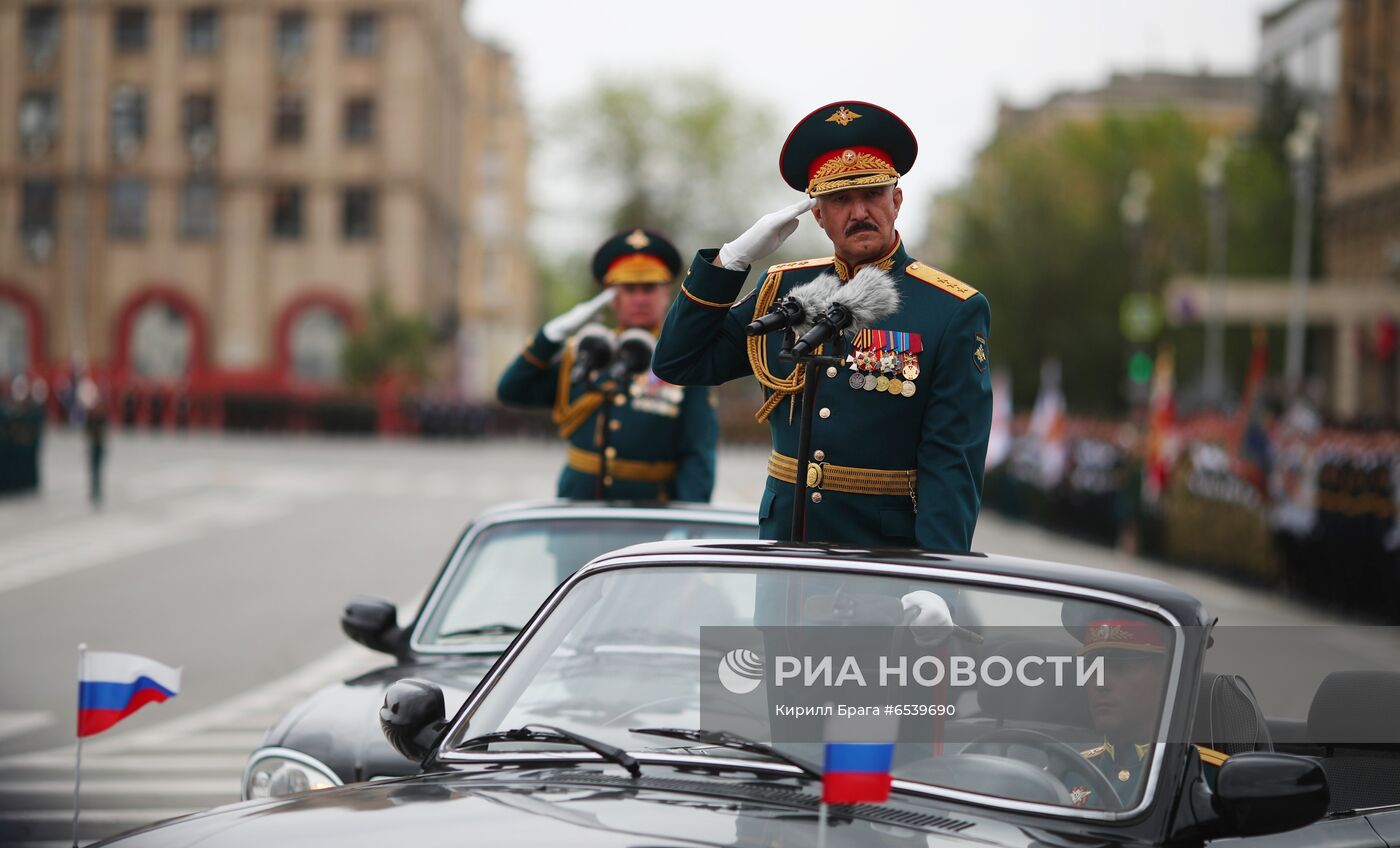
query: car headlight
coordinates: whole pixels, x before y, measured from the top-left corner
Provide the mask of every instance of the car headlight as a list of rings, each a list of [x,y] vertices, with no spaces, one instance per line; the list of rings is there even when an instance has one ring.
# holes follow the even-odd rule
[[[314,758],[293,750],[280,748],[268,748],[255,752],[245,770],[242,791],[243,800],[281,797],[301,792],[328,788],[342,785],[342,781],[325,765]]]

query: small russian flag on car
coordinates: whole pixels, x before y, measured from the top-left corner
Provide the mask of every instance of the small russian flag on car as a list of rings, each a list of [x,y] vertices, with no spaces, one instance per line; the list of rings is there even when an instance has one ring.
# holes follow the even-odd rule
[[[148,703],[159,703],[177,695],[180,687],[181,669],[171,667],[142,656],[115,652],[84,651],[81,656],[79,679],[77,735],[83,737],[94,735],[110,728]]]
[[[832,804],[880,803],[887,801],[890,793],[894,748],[894,743],[829,743],[825,744],[822,796],[822,802]]]

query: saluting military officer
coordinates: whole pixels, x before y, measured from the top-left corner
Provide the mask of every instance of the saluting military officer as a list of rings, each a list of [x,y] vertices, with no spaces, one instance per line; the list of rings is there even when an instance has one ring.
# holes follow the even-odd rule
[[[718,425],[707,387],[686,388],[663,381],[648,369],[623,385],[608,382],[605,376],[594,372],[575,382],[576,334],[610,303],[621,331],[636,327],[657,333],[681,262],[675,247],[657,231],[639,228],[621,232],[604,242],[592,259],[592,273],[603,292],[546,323],[500,378],[497,394],[504,404],[553,408],[553,420],[569,445],[567,462],[558,481],[559,498],[596,499],[601,491],[599,476],[606,452],[607,496],[615,500],[708,502],[713,488]],[[613,405],[604,415],[605,389],[612,389]]]
[[[1121,809],[1133,807],[1139,799],[1143,780],[1150,768],[1166,687],[1167,628],[1156,622],[1118,612],[1067,626],[1082,643],[1081,655],[1103,657],[1103,680],[1090,682],[1087,692],[1093,727],[1104,736],[1101,744],[1080,752],[1087,765],[1097,770],[1116,791],[1117,799],[1098,798],[1093,787],[1075,771],[1061,773],[1060,778],[1070,790],[1071,802],[1076,806],[1100,809]],[[1207,747],[1196,745],[1205,781],[1213,789],[1216,774],[1228,755]]]
[[[914,164],[918,146],[911,130],[894,113],[868,102],[843,101],[818,108],[795,126],[780,153],[779,168],[786,182],[809,197],[770,215],[718,250],[702,250],[693,261],[663,327],[653,367],[663,379],[685,385],[714,385],[753,373],[767,396],[756,417],[771,424],[772,450],[760,513],[762,538],[788,540],[796,471],[801,393],[806,379],[820,380],[813,424],[805,539],[871,546],[911,546],[950,551],[969,550],[979,510],[991,413],[989,358],[990,311],[986,297],[968,285],[909,256],[894,225],[904,197],[897,182]],[[809,373],[781,362],[782,333],[748,339],[744,327],[799,285],[831,273],[844,284],[862,269],[873,266],[891,275],[901,306],[879,324],[849,337],[847,365]],[[835,256],[769,266],[752,293],[738,301],[751,265],[779,248],[808,210],[833,244]]]

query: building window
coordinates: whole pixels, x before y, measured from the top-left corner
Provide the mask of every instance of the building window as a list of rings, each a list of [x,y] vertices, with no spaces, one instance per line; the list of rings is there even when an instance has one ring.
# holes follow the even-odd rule
[[[290,328],[291,371],[298,380],[332,385],[341,379],[344,350],[348,339],[348,329],[341,315],[326,307],[314,306],[299,311]]]
[[[57,98],[51,90],[25,92],[22,96],[19,108],[18,123],[21,142],[25,156],[41,156],[50,149],[56,139],[58,128]]]
[[[349,55],[364,56],[372,55],[377,52],[379,44],[379,17],[377,13],[368,11],[356,11],[349,14],[346,19],[345,40],[345,50]]]
[[[377,217],[377,197],[374,189],[366,187],[353,187],[345,190],[342,207],[342,237],[346,240],[366,240],[374,237],[376,233]]]
[[[60,36],[60,18],[57,6],[52,4],[45,4],[27,7],[24,14],[23,31],[23,44],[32,68],[38,70],[46,68],[58,49]]]
[[[118,161],[126,161],[133,157],[140,149],[146,136],[146,100],[144,91],[130,86],[120,86],[112,93],[111,108],[110,133],[112,150]]]
[[[276,47],[279,57],[286,59],[299,58],[306,53],[308,45],[308,33],[307,16],[305,10],[289,10],[279,13],[277,26]]]
[[[108,231],[110,237],[122,239],[144,238],[146,227],[147,185],[144,180],[123,178],[114,180],[110,188],[108,215]]]
[[[278,96],[274,124],[274,138],[276,142],[285,144],[298,143],[303,140],[305,129],[305,100],[301,94],[283,94]]]
[[[343,131],[343,140],[349,144],[363,144],[373,140],[375,133],[375,100],[365,97],[356,97],[346,101],[344,110]]]
[[[30,340],[29,318],[16,302],[0,295],[0,375],[10,376],[28,373],[31,365],[29,356]]]
[[[116,9],[114,19],[114,43],[117,51],[126,53],[143,52],[147,49],[149,40],[149,12],[145,7],[135,6],[125,6]]]
[[[193,329],[187,316],[168,303],[156,301],[144,304],[132,319],[130,344],[132,369],[138,376],[154,379],[176,379],[186,376],[189,370],[193,345]]]
[[[55,236],[57,216],[57,185],[53,179],[27,179],[22,183],[21,197],[20,234],[26,251],[31,258],[40,261],[46,260],[51,253]]]
[[[188,239],[211,239],[217,234],[218,224],[218,206],[219,198],[217,184],[212,180],[197,178],[184,183],[181,193],[180,222],[180,235]]]
[[[182,107],[182,121],[183,133],[187,149],[197,162],[203,162],[211,155],[216,144],[217,136],[216,102],[213,95],[202,93],[185,95]]]
[[[219,14],[217,9],[206,7],[190,9],[186,16],[185,39],[185,49],[188,54],[197,55],[205,55],[217,52],[219,41]]]
[[[271,233],[273,237],[281,239],[300,239],[303,232],[303,190],[299,187],[282,187],[275,190],[272,199],[271,222]]]

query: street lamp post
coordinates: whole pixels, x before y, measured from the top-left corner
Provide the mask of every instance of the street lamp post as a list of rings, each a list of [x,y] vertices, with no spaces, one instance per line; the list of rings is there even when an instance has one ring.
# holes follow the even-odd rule
[[[1287,338],[1285,375],[1290,393],[1296,396],[1301,391],[1304,374],[1306,309],[1311,257],[1312,224],[1316,158],[1316,143],[1320,120],[1314,112],[1304,109],[1299,112],[1295,127],[1286,140],[1286,151],[1291,163],[1295,197],[1295,214],[1291,268],[1292,290]]]
[[[1229,153],[1229,143],[1224,138],[1216,137],[1210,140],[1206,156],[1201,162],[1198,170],[1206,201],[1208,230],[1208,274],[1211,280],[1205,330],[1202,390],[1203,400],[1208,407],[1219,408],[1224,400],[1224,326],[1223,305],[1227,263],[1228,224],[1224,174],[1225,161]]]
[[[1145,170],[1138,168],[1130,172],[1127,188],[1120,202],[1120,214],[1131,235],[1133,264],[1131,284],[1132,295],[1138,303],[1142,303],[1147,294],[1147,269],[1145,237],[1145,230],[1148,217],[1148,204],[1153,188],[1152,178]],[[1147,381],[1140,379],[1133,372],[1136,363],[1147,355],[1145,339],[1130,337],[1128,393],[1129,399],[1135,413],[1139,412],[1147,400]]]

